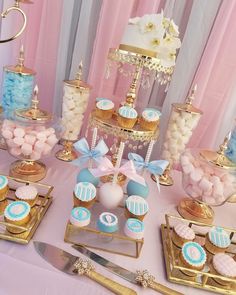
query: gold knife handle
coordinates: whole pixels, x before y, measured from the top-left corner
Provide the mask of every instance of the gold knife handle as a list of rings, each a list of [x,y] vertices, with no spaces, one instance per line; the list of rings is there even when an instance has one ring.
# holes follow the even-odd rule
[[[167,295],[183,295],[185,294],[176,291],[163,285],[158,283],[154,281],[150,286],[149,284],[149,288],[150,288],[162,294]]]
[[[108,278],[94,271],[90,271],[89,273],[85,273],[86,276],[100,284],[111,291],[115,294],[120,295],[137,295],[136,291],[135,291]]]

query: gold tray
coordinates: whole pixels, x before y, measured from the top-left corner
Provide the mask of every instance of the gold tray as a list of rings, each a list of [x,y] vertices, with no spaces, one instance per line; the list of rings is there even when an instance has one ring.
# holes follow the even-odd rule
[[[8,203],[9,203],[15,200],[15,191],[19,186],[32,184],[37,188],[38,192],[38,199],[35,206],[31,210],[31,219],[26,226],[21,226],[13,225],[4,221],[4,217],[2,213],[0,216],[0,239],[11,241],[22,244],[28,244],[35,232],[52,202],[52,196],[50,195],[53,189],[53,186],[48,185],[40,183],[35,183],[28,181],[23,181],[19,179],[7,176],[9,183],[9,190],[7,195],[7,199]],[[24,232],[20,234],[13,234],[7,231],[6,226],[10,225],[13,228],[24,230]]]
[[[213,225],[209,225],[202,223],[194,221],[171,215],[165,215],[166,223],[161,225],[161,229],[163,248],[164,253],[167,276],[168,280],[172,282],[180,284],[223,294],[236,294],[236,280],[234,279],[227,278],[223,276],[214,274],[209,272],[211,268],[211,262],[213,255],[206,251],[207,255],[207,263],[202,271],[191,270],[190,272],[198,274],[194,277],[191,277],[184,274],[181,270],[186,271],[191,269],[179,265],[179,258],[180,249],[173,244],[171,237],[173,225],[178,222],[182,221],[189,224],[195,232],[196,237],[195,241],[203,246],[205,242],[205,235]],[[235,256],[236,252],[236,230],[228,228],[222,227],[225,230],[230,234],[231,244],[226,253]],[[218,278],[223,279],[230,282],[232,284],[228,287],[220,284],[215,281],[214,278]]]
[[[118,218],[119,222],[119,230],[115,233],[107,233],[99,231],[96,226],[96,223],[100,214],[104,211],[104,207],[97,201],[90,210],[91,214],[91,221],[88,227],[78,227],[73,225],[68,221],[66,228],[64,240],[66,242],[79,245],[82,245],[86,247],[104,251],[125,256],[131,257],[138,258],[141,252],[144,243],[144,239],[140,240],[136,240],[128,237],[124,235],[123,230],[125,223],[126,219],[124,216],[124,207],[120,206],[110,211],[115,214]]]
[[[116,114],[113,115],[111,119],[107,120],[103,120],[95,116],[95,111],[93,111],[90,116],[90,118],[89,123],[91,127],[96,127],[98,128],[107,134],[109,134],[120,138],[123,140],[127,140],[129,139],[135,141],[146,141],[157,140],[159,136],[159,125],[156,130],[152,131],[146,131],[141,129],[140,125],[137,122],[133,128],[133,129],[124,128],[119,126],[116,118]]]

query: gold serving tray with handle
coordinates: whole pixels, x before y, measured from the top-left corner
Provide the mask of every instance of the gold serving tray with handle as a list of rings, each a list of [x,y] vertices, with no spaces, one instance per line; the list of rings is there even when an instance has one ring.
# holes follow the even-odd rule
[[[6,197],[8,204],[15,201],[15,192],[18,187],[31,184],[37,188],[38,192],[38,198],[36,204],[32,207],[30,212],[31,218],[27,225],[23,226],[13,225],[4,221],[4,216],[3,212],[0,212],[0,239],[2,239],[22,244],[28,244],[35,232],[52,202],[53,197],[51,195],[52,189],[53,191],[53,186],[48,185],[40,183],[35,183],[28,181],[23,181],[20,179],[4,175],[8,178],[9,189]],[[21,229],[24,233],[17,234],[13,234],[8,231],[6,227],[10,225],[12,229],[13,228],[17,229]]]
[[[192,270],[188,268],[182,266],[179,262],[179,256],[181,249],[176,246],[171,239],[173,227],[177,222],[185,222],[194,230],[196,237],[194,241],[198,242],[202,246],[204,247],[206,235],[210,228],[214,226],[194,221],[171,215],[165,215],[166,223],[161,225],[161,231],[163,247],[167,276],[168,280],[172,282],[210,291],[217,293],[226,294],[236,294],[236,280],[212,273],[211,274],[212,264],[212,259],[213,255],[206,250],[207,256],[207,261],[202,271]],[[224,230],[230,234],[231,244],[226,253],[235,258],[236,252],[236,229],[227,228],[221,226]],[[225,286],[216,282],[214,278],[224,280],[225,282],[229,282],[229,286]],[[183,271],[190,271],[197,274],[194,277],[184,274]]]

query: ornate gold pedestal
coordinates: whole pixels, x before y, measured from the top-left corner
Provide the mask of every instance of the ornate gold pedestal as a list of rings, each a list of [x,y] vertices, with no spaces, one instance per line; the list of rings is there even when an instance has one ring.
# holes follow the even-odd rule
[[[181,201],[178,206],[177,209],[179,213],[183,218],[187,219],[208,224],[212,224],[214,217],[214,212],[212,208],[206,204],[198,201],[187,198],[186,198],[182,200]]]
[[[74,149],[73,147],[73,143],[74,142],[65,140],[63,143],[63,149],[58,151],[55,156],[56,156],[56,158],[63,161],[70,162],[76,159],[77,159],[77,154]]]
[[[34,161],[23,161],[20,160],[13,162],[10,167],[10,170],[9,175],[15,178],[22,179],[20,180],[27,181],[36,182],[41,180],[42,179],[46,176],[46,167],[42,162]]]

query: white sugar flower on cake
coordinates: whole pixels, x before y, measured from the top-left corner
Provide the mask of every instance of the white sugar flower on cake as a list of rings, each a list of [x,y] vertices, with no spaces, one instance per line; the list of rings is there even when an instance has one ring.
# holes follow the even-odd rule
[[[159,14],[155,14],[145,15],[142,17],[137,17],[130,19],[121,43],[120,49],[126,49],[137,53],[141,53],[145,55],[149,55],[160,59],[160,64],[165,67],[170,67],[175,65],[176,55],[177,49],[181,47],[181,42],[179,38],[179,32],[178,27],[173,20],[164,17],[162,12]]]

